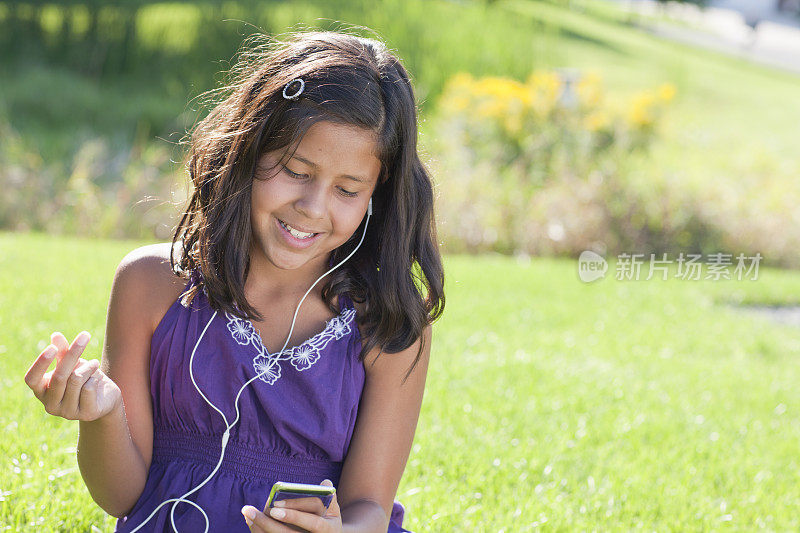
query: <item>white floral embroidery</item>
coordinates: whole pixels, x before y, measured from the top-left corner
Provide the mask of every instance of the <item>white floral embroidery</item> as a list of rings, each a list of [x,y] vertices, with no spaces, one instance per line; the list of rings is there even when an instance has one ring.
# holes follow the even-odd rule
[[[242,345],[250,344],[252,338],[256,333],[254,328],[250,322],[242,320],[237,317],[234,317],[228,322],[227,326],[233,337],[236,342]]]
[[[262,375],[259,377],[271,385],[281,376],[281,368],[276,359],[273,359],[259,355],[254,360],[254,367],[257,372]]]
[[[331,320],[331,324],[332,330],[334,335],[337,340],[341,339],[342,337],[350,332],[350,328],[347,322],[343,320],[339,317],[335,317]]]
[[[355,309],[350,308],[328,321],[325,328],[319,333],[294,348],[288,349],[280,353],[270,354],[263,344],[260,334],[249,320],[244,320],[226,312],[227,327],[233,338],[237,343],[244,346],[252,345],[258,353],[253,360],[253,365],[261,380],[271,385],[281,377],[281,370],[280,361],[288,360],[298,371],[306,370],[318,361],[322,350],[333,340],[339,340],[352,331],[350,325],[355,316]]]
[[[304,343],[299,346],[294,348],[291,353],[291,357],[290,361],[295,368],[300,371],[305,370],[315,363],[320,356],[312,345]]]

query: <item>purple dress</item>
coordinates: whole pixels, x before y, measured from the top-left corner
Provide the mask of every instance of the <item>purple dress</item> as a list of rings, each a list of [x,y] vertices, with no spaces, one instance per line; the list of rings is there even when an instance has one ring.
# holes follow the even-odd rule
[[[194,379],[201,391],[225,416],[229,425],[237,418],[233,400],[244,383],[265,372],[243,389],[238,401],[239,419],[231,430],[223,461],[213,477],[186,498],[203,508],[208,518],[208,533],[250,532],[240,511],[245,504],[263,510],[273,482],[280,481],[319,484],[327,477],[338,487],[342,466],[352,437],[365,377],[364,365],[358,360],[361,344],[352,303],[345,295],[339,296],[340,314],[328,321],[324,330],[280,356],[268,353],[252,323],[223,312],[215,314],[202,290],[186,308],[178,297],[154,331],[151,344],[150,377],[154,428],[152,461],[143,493],[128,515],[117,520],[115,533],[130,532],[146,520],[163,501],[180,497],[202,483],[214,470],[220,458],[222,437],[226,426],[221,414],[209,405],[195,388],[189,373],[190,358],[200,337],[191,367]],[[202,533],[207,526],[204,516],[196,506],[181,500],[175,507],[174,519],[179,533]],[[139,531],[173,533],[170,512],[175,501],[162,506]],[[403,532],[404,507],[395,500],[388,532]],[[201,279],[196,271],[186,289]]]

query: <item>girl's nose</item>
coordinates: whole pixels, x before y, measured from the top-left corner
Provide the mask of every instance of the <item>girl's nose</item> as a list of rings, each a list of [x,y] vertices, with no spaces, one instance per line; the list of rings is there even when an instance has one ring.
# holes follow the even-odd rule
[[[326,201],[327,203],[327,195],[324,187],[309,184],[304,190],[302,196],[296,201],[295,208],[302,214],[309,219],[316,220],[323,218],[327,210]]]

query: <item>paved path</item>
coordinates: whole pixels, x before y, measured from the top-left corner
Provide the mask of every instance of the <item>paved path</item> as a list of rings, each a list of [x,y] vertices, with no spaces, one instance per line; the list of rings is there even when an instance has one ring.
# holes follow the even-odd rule
[[[756,314],[782,324],[800,327],[800,306],[744,306],[734,307],[734,309],[744,312]]]
[[[671,3],[664,7],[652,0],[607,0],[617,3],[626,10],[645,16],[639,24],[644,30],[665,38],[747,59],[800,74],[800,17],[792,14],[778,12],[775,7],[775,0],[712,0],[706,9],[701,9],[694,5]],[[674,24],[678,20],[683,24]]]

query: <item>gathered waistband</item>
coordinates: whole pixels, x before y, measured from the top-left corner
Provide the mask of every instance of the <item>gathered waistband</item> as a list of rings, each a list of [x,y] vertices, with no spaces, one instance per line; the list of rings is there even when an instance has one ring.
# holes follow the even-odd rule
[[[257,477],[265,480],[320,479],[326,478],[337,481],[341,473],[342,463],[312,458],[286,456],[234,441],[230,439],[225,449],[225,454],[219,470],[235,474],[250,479]],[[207,435],[188,433],[184,431],[160,427],[155,427],[154,432],[152,463],[167,463],[176,460],[186,460],[191,462],[207,464],[213,469],[220,460],[222,435]]]

